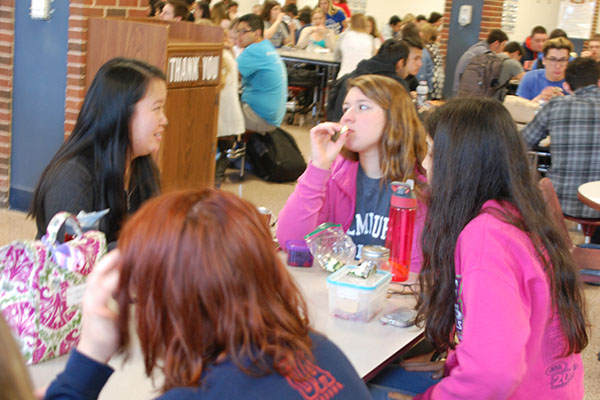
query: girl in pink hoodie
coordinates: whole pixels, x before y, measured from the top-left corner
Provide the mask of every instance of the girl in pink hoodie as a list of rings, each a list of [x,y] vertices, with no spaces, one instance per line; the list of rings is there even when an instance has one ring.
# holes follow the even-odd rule
[[[381,75],[364,75],[349,80],[349,86],[343,107],[344,113],[339,123],[330,122],[322,123],[311,129],[311,161],[279,215],[277,238],[283,248],[287,240],[302,239],[324,221],[340,224],[360,248],[363,245],[383,245],[386,238],[390,197],[389,184],[393,181],[415,180],[415,190],[419,201],[411,258],[411,271],[418,273],[421,265],[420,234],[426,214],[426,207],[423,201],[426,184],[425,171],[421,164],[427,153],[425,132],[409,95],[397,81]],[[332,140],[337,133],[339,138]]]
[[[420,276],[421,292],[418,304],[418,321],[424,324],[427,338],[440,349],[449,351],[443,372],[442,380],[415,395],[390,394],[389,398],[442,399],[583,399],[583,367],[580,353],[588,343],[582,297],[576,272],[567,244],[549,213],[527,158],[524,144],[507,110],[498,102],[480,98],[452,99],[435,113],[432,128],[434,138],[432,175],[430,179],[430,201],[423,234],[423,265]],[[405,370],[391,368],[370,383],[406,390],[399,377]],[[374,387],[374,394],[377,399],[382,389]],[[418,366],[406,364],[407,371]]]

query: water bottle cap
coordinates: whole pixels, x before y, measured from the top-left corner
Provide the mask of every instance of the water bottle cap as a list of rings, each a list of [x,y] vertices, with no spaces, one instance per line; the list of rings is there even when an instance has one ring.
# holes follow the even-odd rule
[[[415,196],[414,192],[412,188],[413,184],[412,180],[409,182],[394,182],[390,183],[392,191],[391,201],[391,205],[398,208],[415,208],[417,205],[417,200]]]

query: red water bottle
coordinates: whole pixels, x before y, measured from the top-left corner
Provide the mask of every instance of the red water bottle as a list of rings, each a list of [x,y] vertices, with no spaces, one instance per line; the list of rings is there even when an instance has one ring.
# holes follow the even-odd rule
[[[392,281],[397,282],[407,281],[408,277],[410,263],[414,225],[416,214],[417,201],[413,189],[414,183],[411,179],[406,182],[392,182],[391,185],[392,190],[391,203],[389,215],[388,229],[385,246],[390,249],[390,257],[389,262],[392,275]]]

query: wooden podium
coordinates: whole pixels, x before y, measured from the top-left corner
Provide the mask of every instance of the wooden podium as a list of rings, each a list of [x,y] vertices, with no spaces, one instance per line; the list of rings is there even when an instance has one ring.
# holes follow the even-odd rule
[[[218,27],[199,25],[188,22],[167,22],[154,19],[89,18],[86,76],[86,91],[90,85],[96,73],[102,64],[111,59],[119,56],[144,60],[162,69],[167,78],[167,100],[165,112],[169,122],[165,130],[157,160],[160,171],[163,192],[176,189],[192,188],[197,189],[213,186],[216,151],[216,137],[218,117],[218,93],[223,45],[223,30]]]

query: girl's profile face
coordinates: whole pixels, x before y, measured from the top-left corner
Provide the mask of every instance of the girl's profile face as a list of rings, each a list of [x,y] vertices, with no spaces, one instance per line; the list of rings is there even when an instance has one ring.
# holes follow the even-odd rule
[[[379,105],[369,98],[358,88],[352,87],[348,92],[343,105],[344,114],[339,122],[347,126],[349,130],[349,134],[345,146],[351,151],[361,153],[379,149],[379,143],[383,134],[383,130],[386,120],[385,112]]]
[[[136,103],[130,122],[131,148],[131,157],[132,159],[142,156],[148,155],[159,150],[161,140],[167,121],[164,110],[166,99],[166,84],[163,80],[155,78],[150,81],[146,93],[143,98]]]

